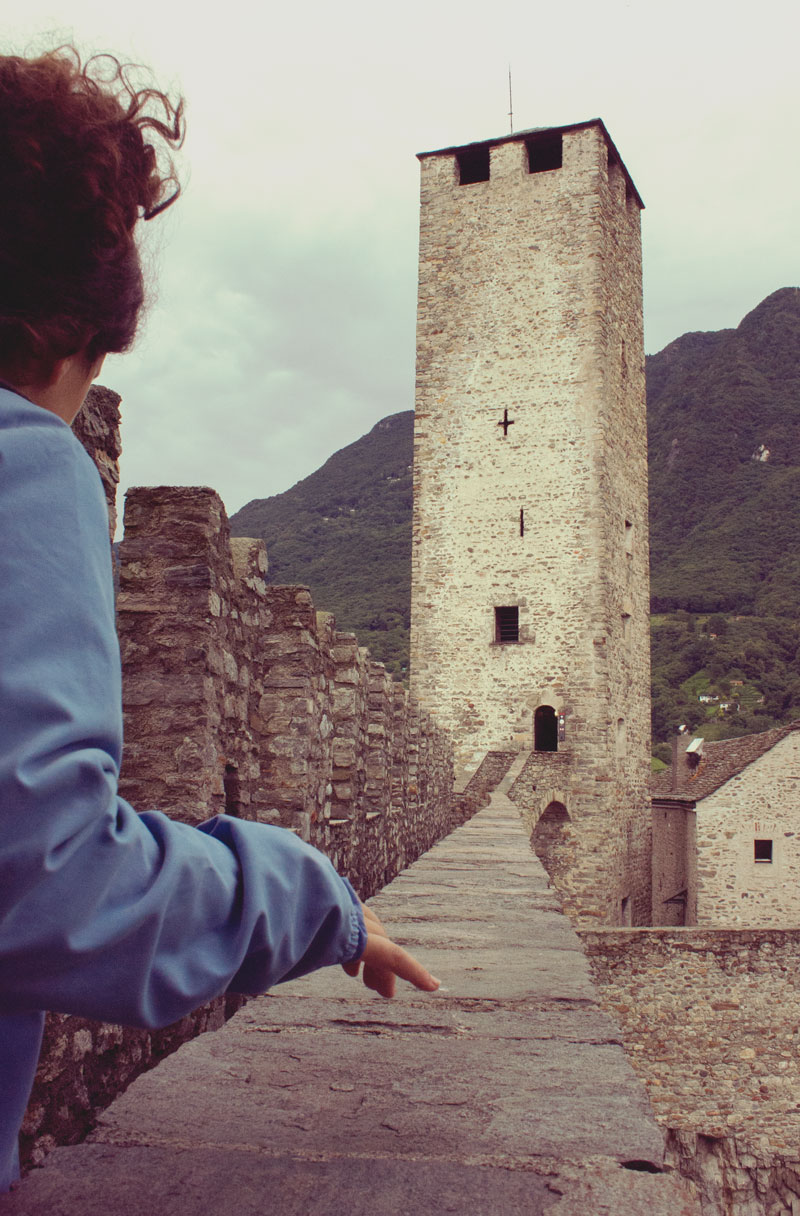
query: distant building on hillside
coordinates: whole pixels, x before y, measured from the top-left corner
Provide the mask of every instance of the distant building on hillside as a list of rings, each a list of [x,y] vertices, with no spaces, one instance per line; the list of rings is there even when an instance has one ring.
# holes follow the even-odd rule
[[[527,774],[533,802],[524,811],[562,859],[557,880],[572,916],[595,923],[647,923],[650,915],[649,778],[649,622],[647,464],[641,285],[640,197],[601,120],[525,132],[421,155],[421,207],[412,576],[411,685],[414,695],[450,733],[463,769],[470,771],[490,749],[530,750],[541,771]],[[570,844],[557,850],[554,832]]]
[[[767,732],[701,745],[692,755],[687,752],[685,738],[674,740],[672,768],[653,776],[653,925],[694,924],[724,926],[773,927],[800,922],[800,721]]]

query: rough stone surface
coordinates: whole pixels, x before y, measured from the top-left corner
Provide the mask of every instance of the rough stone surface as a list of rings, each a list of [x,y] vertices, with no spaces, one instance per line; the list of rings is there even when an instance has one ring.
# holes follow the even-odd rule
[[[120,395],[105,387],[93,384],[89,390],[85,401],[73,423],[73,430],[94,461],[102,480],[108,504],[110,535],[113,540],[116,527],[116,497],[119,480],[119,458],[121,454],[120,437]]]
[[[287,826],[326,852],[366,898],[452,826],[452,762],[449,741],[349,634],[337,633],[332,615],[316,611],[307,588],[265,585],[266,556],[262,542],[239,538],[231,544],[222,501],[209,488],[162,488],[132,490],[127,496],[118,606],[119,631],[123,661],[126,752],[120,789],[135,806],[154,806],[188,822],[199,822],[218,812]]]
[[[660,1170],[664,1147],[643,1090],[625,1058],[613,1020],[599,1008],[583,951],[528,843],[514,808],[498,793],[490,806],[427,853],[374,899],[374,905],[398,938],[413,947],[442,977],[442,991],[428,997],[405,986],[393,1003],[374,998],[336,969],[288,985],[250,1004],[217,1033],[196,1039],[132,1085],[103,1116],[89,1144],[55,1150],[0,1207],[3,1216],[116,1216],[169,1209],[176,1216],[216,1212],[229,1205],[245,1216],[269,1210],[285,1213],[452,1211],[475,1214],[687,1216],[698,1211],[689,1185]]]
[[[491,793],[498,787],[515,761],[516,753],[512,751],[488,752],[476,770],[470,774],[462,772],[457,779],[455,788],[460,815],[463,821],[467,820],[478,810],[488,805]]]
[[[581,935],[605,1009],[618,1021],[630,1060],[647,1087],[658,1121],[670,1131],[670,1160],[698,1184],[706,1213],[751,1216],[800,1212],[800,1110],[800,930],[663,929],[581,930]]]
[[[460,185],[459,158],[477,149],[447,149],[422,156],[412,570],[411,690],[453,737],[459,766],[473,767],[486,752],[533,748],[535,711],[546,710],[564,718],[557,752],[535,751],[516,797],[532,825],[557,801],[573,835],[551,871],[573,917],[594,923],[650,922],[649,694],[649,628],[646,446],[639,198],[601,122],[594,121],[547,134],[563,144],[562,167],[529,173],[525,133],[485,143],[489,179]],[[503,644],[496,633],[496,609],[518,610],[518,640]]]

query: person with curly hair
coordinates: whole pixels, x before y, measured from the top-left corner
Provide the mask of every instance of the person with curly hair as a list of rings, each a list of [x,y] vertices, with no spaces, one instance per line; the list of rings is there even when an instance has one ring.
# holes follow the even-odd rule
[[[253,994],[322,966],[338,963],[385,997],[393,995],[396,976],[432,992],[439,982],[388,937],[377,919],[323,855],[286,830],[220,816],[197,829],[153,811],[138,815],[116,792],[122,748],[121,684],[105,501],[98,473],[69,427],[107,353],[124,351],[132,344],[145,292],[135,230],[174,202],[180,191],[170,158],[184,133],[183,108],[110,55],[83,62],[72,47],[31,59],[0,55],[0,714],[0,1190],[8,1189],[18,1173],[17,1137],[35,1072],[45,1009],[145,1027],[168,1025],[224,991]]]

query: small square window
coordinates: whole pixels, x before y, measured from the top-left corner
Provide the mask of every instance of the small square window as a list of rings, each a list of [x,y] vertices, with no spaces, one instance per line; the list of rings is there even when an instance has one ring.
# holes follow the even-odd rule
[[[500,644],[517,643],[519,639],[519,611],[518,606],[495,607],[495,641]]]
[[[490,148],[488,144],[472,145],[455,154],[459,172],[459,181],[461,185],[481,182],[490,180]]]
[[[545,134],[532,137],[526,140],[526,145],[528,160],[528,169],[530,173],[545,172],[562,168],[563,144],[561,133],[545,133]]]
[[[772,863],[773,859],[773,843],[772,839],[754,839],[754,861],[764,863]]]

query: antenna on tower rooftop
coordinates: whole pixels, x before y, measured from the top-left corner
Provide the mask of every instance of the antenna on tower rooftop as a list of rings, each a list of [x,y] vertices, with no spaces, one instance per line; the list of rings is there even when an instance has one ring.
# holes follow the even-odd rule
[[[510,132],[513,135],[513,112],[512,89],[511,67],[509,63],[508,73],[509,110]]]

